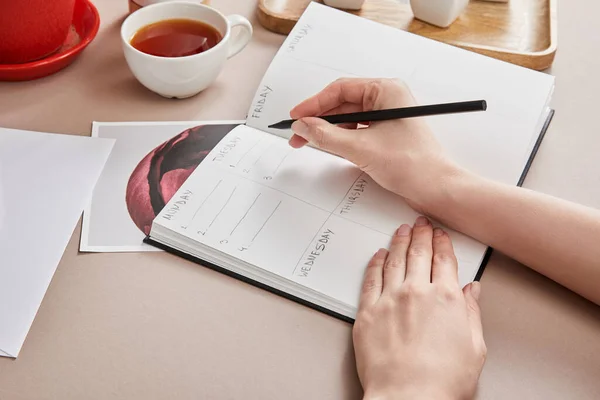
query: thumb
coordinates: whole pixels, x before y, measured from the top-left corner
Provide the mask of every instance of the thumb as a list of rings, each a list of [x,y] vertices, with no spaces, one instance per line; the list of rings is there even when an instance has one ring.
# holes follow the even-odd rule
[[[320,149],[336,154],[353,162],[354,157],[357,152],[356,149],[357,143],[356,138],[357,132],[353,130],[345,129],[329,123],[321,118],[307,117],[295,121],[292,125],[292,131],[297,135],[301,137],[314,146]]]
[[[480,296],[481,286],[477,280],[463,287],[463,293],[465,297],[469,322],[475,344],[483,347],[481,348],[485,353],[485,344],[483,336],[483,331],[481,319],[481,313],[478,301]]]

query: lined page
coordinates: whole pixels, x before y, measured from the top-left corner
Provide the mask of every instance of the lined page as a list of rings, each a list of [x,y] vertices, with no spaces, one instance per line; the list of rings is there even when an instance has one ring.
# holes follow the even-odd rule
[[[539,121],[546,108],[554,83],[552,76],[510,64],[374,22],[318,3],[312,2],[288,36],[265,74],[248,111],[247,124],[258,129],[288,138],[292,131],[267,129],[267,125],[289,118],[289,110],[303,100],[321,90],[328,84],[341,77],[399,78],[407,82],[419,104],[427,104],[485,99],[489,107],[486,112],[426,117],[438,139],[454,160],[475,173],[509,184],[516,184],[528,158],[534,136],[539,134]]]
[[[292,280],[356,308],[365,267],[375,251],[381,247],[389,247],[391,236],[401,223],[413,223],[417,215],[403,200],[380,187],[365,174],[347,161],[312,148],[292,149],[286,140],[246,126],[238,126],[221,141],[195,170],[153,222],[186,237],[287,279]],[[478,268],[485,247],[455,232],[451,232],[458,257],[461,261],[460,280],[463,285],[472,280]]]

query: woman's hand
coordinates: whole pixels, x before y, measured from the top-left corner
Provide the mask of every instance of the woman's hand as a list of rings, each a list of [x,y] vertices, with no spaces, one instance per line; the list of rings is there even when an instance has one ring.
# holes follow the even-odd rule
[[[480,289],[478,281],[467,285],[462,291],[459,287],[457,273],[457,262],[449,236],[437,227],[434,231],[430,222],[425,217],[419,217],[413,229],[408,225],[402,225],[393,237],[389,252],[381,248],[371,261],[366,271],[357,316],[353,330],[354,343],[358,374],[364,390],[364,400],[379,399],[433,399],[448,400],[472,398],[485,360],[486,348],[483,337],[478,301]]]
[[[295,122],[292,127],[294,134],[290,140],[290,146],[297,148],[303,146],[307,142],[316,147],[338,155],[350,161],[367,173],[383,187],[404,197],[412,207],[425,212],[427,202],[437,200],[439,191],[445,187],[446,180],[457,174],[459,168],[449,161],[428,127],[421,118],[415,118],[385,121],[370,123],[367,129],[356,129],[356,126],[334,126],[319,118],[309,118],[316,116],[412,106],[416,104],[408,88],[399,81],[380,79],[352,79],[337,80],[315,95],[296,106],[290,113],[292,118],[301,120]]]

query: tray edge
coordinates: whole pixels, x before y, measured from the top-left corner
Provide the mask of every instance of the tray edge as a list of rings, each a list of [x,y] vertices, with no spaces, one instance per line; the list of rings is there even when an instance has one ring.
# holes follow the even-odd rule
[[[471,51],[507,62],[536,70],[544,70],[550,67],[553,63],[558,46],[557,43],[558,38],[557,7],[558,0],[548,0],[550,7],[549,16],[550,20],[549,29],[550,43],[548,47],[542,50],[535,52],[518,52],[491,46],[479,45],[470,43],[451,41],[438,40],[438,41],[452,45]],[[259,22],[264,28],[273,32],[286,35],[290,32],[297,21],[296,19],[286,17],[281,14],[274,14],[269,12],[264,5],[264,0],[259,0],[257,4],[256,12]]]

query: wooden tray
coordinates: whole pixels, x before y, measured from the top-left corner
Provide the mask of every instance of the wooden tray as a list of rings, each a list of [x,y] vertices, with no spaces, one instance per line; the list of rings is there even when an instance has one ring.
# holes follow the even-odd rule
[[[542,71],[552,65],[557,47],[557,23],[556,18],[557,0],[511,0],[507,3],[501,3],[472,0],[466,10],[450,27],[443,29],[423,22],[414,18],[408,0],[366,0],[360,11],[347,11],[362,17],[469,50],[529,68]],[[288,34],[311,0],[258,0],[257,14],[260,22],[265,28],[278,33]]]

